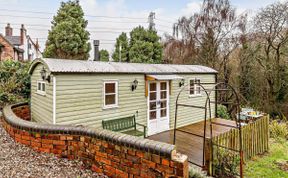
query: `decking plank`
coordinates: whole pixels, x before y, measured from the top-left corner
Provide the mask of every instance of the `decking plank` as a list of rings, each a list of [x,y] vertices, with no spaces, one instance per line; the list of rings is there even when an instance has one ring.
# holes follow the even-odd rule
[[[178,128],[178,130],[184,130],[184,131],[196,134],[203,136],[201,137],[197,136],[187,133],[179,131],[176,131],[176,143],[177,151],[188,156],[189,161],[199,165],[202,165],[203,155],[203,148],[204,126],[204,121],[202,121],[182,127]],[[148,137],[148,139],[154,140],[171,144],[173,144],[173,137],[174,133],[173,130],[169,130],[171,131],[167,131],[157,134]],[[229,131],[233,128],[219,125],[213,125],[212,130],[213,128],[213,137],[214,137],[222,133],[224,133]],[[232,121],[216,118],[212,120],[214,121],[213,122],[231,125],[232,126],[236,126],[236,125],[235,121]],[[210,139],[210,123],[211,122],[207,121],[206,126],[206,138]]]

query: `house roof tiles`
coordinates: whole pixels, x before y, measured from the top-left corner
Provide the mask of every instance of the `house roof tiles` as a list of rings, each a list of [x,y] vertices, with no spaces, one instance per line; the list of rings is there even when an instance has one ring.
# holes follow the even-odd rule
[[[17,46],[21,45],[20,36],[5,36],[6,39],[12,44]]]

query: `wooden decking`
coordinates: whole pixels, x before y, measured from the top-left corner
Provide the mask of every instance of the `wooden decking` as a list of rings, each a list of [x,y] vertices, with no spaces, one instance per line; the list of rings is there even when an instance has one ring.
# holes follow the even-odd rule
[[[177,151],[188,156],[189,161],[195,163],[193,164],[202,165],[203,157],[203,149],[204,127],[204,121],[202,121],[190,125],[178,128],[176,132],[176,141]],[[159,141],[167,143],[173,144],[173,136],[174,132],[175,131],[172,130],[164,132],[155,135],[149,136],[148,139]],[[213,137],[220,134],[228,131],[232,129],[233,128],[219,125],[213,125]],[[213,122],[234,126],[236,125],[234,121],[230,121],[222,119],[216,118],[218,119],[213,119]],[[207,127],[206,134],[206,139],[210,139],[210,124],[207,120],[206,127]],[[186,131],[184,132],[181,131]]]

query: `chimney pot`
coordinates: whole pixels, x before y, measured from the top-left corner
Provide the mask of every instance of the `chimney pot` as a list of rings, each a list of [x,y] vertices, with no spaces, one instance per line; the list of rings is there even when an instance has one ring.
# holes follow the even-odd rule
[[[21,24],[20,35],[20,41],[21,45],[24,45],[24,40],[26,33],[26,31],[24,27],[24,24]]]
[[[11,26],[10,27],[10,23],[7,23],[7,26],[5,28],[5,36],[12,36],[13,34],[13,30]]]
[[[93,40],[94,48],[94,61],[99,61],[100,59],[99,49],[100,41],[98,40]]]

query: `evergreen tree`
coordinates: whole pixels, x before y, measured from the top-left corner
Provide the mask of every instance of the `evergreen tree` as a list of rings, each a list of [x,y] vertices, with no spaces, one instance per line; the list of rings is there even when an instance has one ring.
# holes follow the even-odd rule
[[[158,36],[156,31],[152,30],[147,30],[145,29],[141,26],[134,28],[130,33],[130,45],[129,56],[130,62],[151,63],[161,63],[162,61],[162,55],[163,47],[161,43],[160,42],[160,37]]]
[[[43,56],[51,58],[74,59],[80,59],[85,60],[89,58],[89,52],[91,48],[89,41],[89,32],[84,29],[87,27],[88,22],[84,18],[84,13],[79,3],[79,0],[71,0],[67,2],[61,2],[61,6],[58,10],[57,15],[53,17],[52,26],[50,32],[49,30],[48,39],[46,42],[46,47]]]
[[[115,61],[119,61],[119,56],[120,42],[121,44],[121,62],[125,62],[146,63],[161,63],[162,61],[162,53],[163,47],[161,43],[160,42],[160,38],[157,34],[157,32],[153,30],[147,30],[143,28],[145,27],[140,26],[135,28],[130,32],[130,38],[129,43],[126,33],[123,33],[117,38],[115,46],[115,50],[112,57]]]
[[[120,61],[119,59],[120,57],[120,47],[121,45],[121,62],[129,62],[128,54],[129,50],[128,38],[126,34],[127,33],[122,32],[118,38],[116,39],[115,50],[112,56],[113,60],[116,61]]]
[[[100,51],[100,61],[107,61],[105,62],[109,61],[109,52],[107,50],[103,49],[101,50]]]

